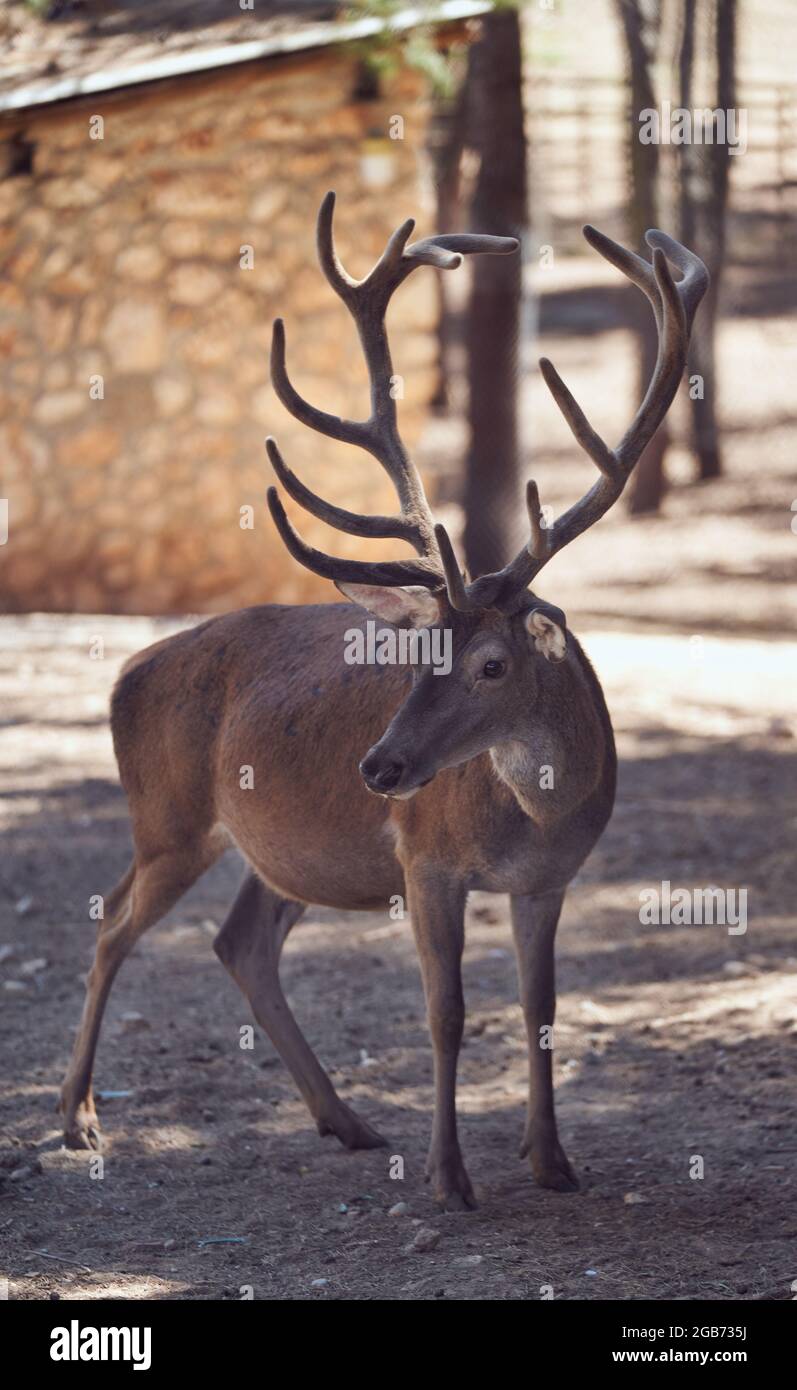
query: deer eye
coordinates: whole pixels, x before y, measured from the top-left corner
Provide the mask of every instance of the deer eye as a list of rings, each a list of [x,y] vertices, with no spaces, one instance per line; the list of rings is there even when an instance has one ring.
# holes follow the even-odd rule
[[[489,679],[496,679],[503,675],[506,668],[503,661],[496,659],[490,659],[484,665],[482,675]]]

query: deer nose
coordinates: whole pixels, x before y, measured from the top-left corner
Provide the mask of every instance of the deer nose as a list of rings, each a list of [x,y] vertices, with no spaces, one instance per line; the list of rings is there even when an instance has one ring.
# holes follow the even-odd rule
[[[392,790],[398,785],[404,771],[404,763],[394,758],[385,760],[382,754],[375,752],[369,752],[359,765],[359,771],[369,789],[379,793],[384,793]]]

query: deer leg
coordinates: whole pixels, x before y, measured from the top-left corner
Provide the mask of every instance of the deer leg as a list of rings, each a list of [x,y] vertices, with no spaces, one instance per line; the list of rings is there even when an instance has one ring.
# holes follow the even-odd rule
[[[517,961],[520,997],[525,1019],[529,1049],[529,1092],[527,1125],[520,1156],[529,1156],[534,1177],[539,1185],[562,1192],[578,1190],[578,1181],[559,1141],[555,1116],[552,1074],[552,1028],[555,1012],[554,940],[564,894],[558,891],[542,896],[514,895],[511,900],[511,911]]]
[[[459,1147],[456,1112],[456,1071],[464,1024],[464,1001],[461,976],[461,960],[464,943],[464,893],[459,885],[413,879],[410,872],[408,885],[412,922],[425,991],[429,1029],[433,1046],[435,1099],[432,1138],[427,1164],[427,1180],[433,1183],[437,1199],[447,1211],[471,1209],[477,1205]]]
[[[67,1147],[81,1149],[99,1149],[101,1140],[92,1091],[92,1074],[95,1053],[105,1007],[116,974],[122,962],[145,931],[156,924],[210,864],[215,856],[210,850],[203,852],[193,846],[189,849],[169,850],[146,862],[136,861],[105,901],[109,914],[100,924],[94,961],[88,977],[83,1013],[68,1069],[62,1086],[60,1106],[64,1117],[64,1141]]]
[[[361,1119],[339,1098],[329,1078],[302,1034],[283,994],[278,971],[281,950],[288,933],[304,912],[305,904],[280,897],[251,872],[245,879],[214,944],[214,950],[250,1003],[255,1018],[267,1034],[290,1072],[322,1136],[332,1133],[349,1149],[380,1147],[385,1143],[381,1136]]]

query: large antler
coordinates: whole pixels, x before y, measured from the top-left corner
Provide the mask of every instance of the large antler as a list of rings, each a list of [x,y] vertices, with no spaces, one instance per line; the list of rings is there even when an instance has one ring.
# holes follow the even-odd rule
[[[463,254],[483,253],[504,254],[517,250],[517,239],[480,235],[442,235],[407,244],[415,222],[411,218],[395,231],[379,261],[362,281],[352,280],[339,261],[334,246],[332,223],[336,195],[330,191],[320,207],[317,229],[318,258],[327,280],[346,305],[355,321],[369,371],[372,414],[364,421],[345,420],[311,406],[293,387],[286,370],[284,325],[279,318],[274,325],[271,355],[271,376],[278,397],[294,417],[327,436],[366,449],[384,466],[399,496],[399,516],[362,516],[335,506],[310,491],[285,464],[273,438],[267,441],[268,454],[276,473],[289,495],[309,512],[342,531],[366,537],[393,537],[411,543],[419,559],[372,563],[333,557],[306,545],[290,523],[275,487],[267,492],[270,511],[287,549],[299,562],[319,575],[339,581],[396,585],[413,583],[434,589],[443,587],[445,580],[438,544],[441,528],[435,526],[421,480],[400,439],[393,390],[393,371],[385,324],[386,308],[395,289],[421,264],[449,270],[460,266]]]
[[[586,240],[645,293],[652,305],[658,332],[658,355],[652,379],[631,425],[614,451],[597,434],[550,361],[544,358],[539,363],[545,381],[576,439],[602,474],[592,488],[550,527],[543,527],[537,484],[529,480],[526,496],[531,538],[517,557],[501,571],[481,577],[465,587],[447,537],[438,534],[451,604],[462,611],[490,606],[511,607],[534,577],[555,554],[593,524],[610,508],[620,495],[634,467],[670,407],[683,373],[694,314],[709,283],[708,270],[697,256],[662,231],[649,230],[645,239],[653,251],[653,266],[588,225],[583,229]],[[667,257],[682,274],[678,283],[673,280]]]

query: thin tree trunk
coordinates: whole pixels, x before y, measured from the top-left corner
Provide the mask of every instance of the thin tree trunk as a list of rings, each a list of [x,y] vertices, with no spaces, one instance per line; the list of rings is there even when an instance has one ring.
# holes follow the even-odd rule
[[[690,377],[698,376],[701,380],[701,394],[690,398],[692,421],[692,442],[698,465],[698,477],[703,481],[720,476],[722,469],[717,412],[716,367],[716,334],[720,284],[725,256],[730,155],[727,140],[720,145],[715,139],[712,145],[702,146],[703,154],[696,173],[687,183],[691,194],[687,229],[698,241],[700,253],[711,273],[711,282],[693,330],[688,369]],[[715,0],[712,37],[715,56],[716,88],[716,106],[727,113],[735,105],[736,0]]]
[[[520,253],[508,257],[475,257],[466,332],[469,391],[469,439],[465,485],[465,554],[472,577],[504,565],[512,551],[519,519],[518,390],[522,257]],[[470,50],[468,81],[468,139],[480,160],[470,211],[470,227],[475,232],[523,237],[527,225],[526,146],[523,115],[520,17],[513,8],[490,12],[482,21],[482,38]]]
[[[615,0],[626,43],[628,89],[629,93],[628,148],[631,188],[629,215],[629,233],[634,249],[644,250],[644,231],[657,225],[657,186],[659,151],[657,143],[643,144],[639,137],[639,116],[641,111],[656,106],[651,70],[651,53],[638,0]],[[666,486],[664,461],[668,440],[666,426],[662,425],[643,453],[636,467],[630,488],[629,507],[632,516],[657,511]],[[633,302],[634,324],[638,341],[638,399],[644,395],[655,367],[658,345],[655,324],[648,304],[636,293]],[[657,4],[652,10],[656,33],[660,16]]]
[[[464,144],[467,84],[463,77],[454,95],[438,97],[434,100],[428,144],[436,192],[436,228],[441,233],[454,232],[460,224],[460,164]],[[445,411],[449,404],[449,384],[452,378],[452,316],[449,308],[448,277],[438,274],[434,277],[438,301],[438,331],[437,380],[431,403],[434,410]]]
[[[679,230],[682,243],[691,248],[696,241],[696,196],[699,171],[696,165],[697,145],[693,142],[679,147]],[[681,108],[692,111],[693,106],[693,74],[695,50],[695,30],[696,0],[683,0],[681,23],[681,39],[679,53],[679,104]]]

